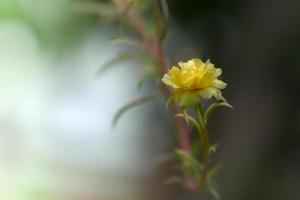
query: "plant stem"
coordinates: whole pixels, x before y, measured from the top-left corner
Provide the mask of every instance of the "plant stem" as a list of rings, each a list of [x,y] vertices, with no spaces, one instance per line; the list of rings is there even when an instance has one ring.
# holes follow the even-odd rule
[[[190,154],[192,150],[191,147],[191,142],[190,135],[186,121],[184,119],[175,117],[175,122],[177,127],[179,139],[180,147],[185,151]],[[156,55],[155,55],[158,65],[159,67],[160,65],[161,73],[162,75],[168,71],[168,67],[162,46],[158,38],[156,41],[156,52],[155,50]],[[185,186],[189,189],[192,190],[196,190],[197,186],[192,179],[192,178],[187,172],[183,171],[182,172]],[[175,105],[171,108],[173,112],[174,113],[180,113],[180,110],[179,106]],[[167,87],[163,85],[163,89],[168,96],[171,94],[171,90]]]
[[[209,164],[209,149],[210,147],[208,137],[208,133],[206,125],[204,119],[204,115],[203,113],[201,104],[195,108],[199,122],[200,126],[201,126],[201,130],[199,133],[199,137],[200,135],[203,151],[203,169],[202,174],[200,180],[198,184],[198,190],[201,191],[204,189],[206,182],[208,172]]]
[[[128,14],[128,20],[132,27],[136,32],[140,38],[144,46],[149,53],[154,59],[157,65],[160,70],[161,76],[168,71],[168,65],[167,60],[165,56],[161,40],[158,34],[154,37],[147,33],[147,29],[145,23],[141,19],[137,12],[133,10]],[[191,141],[189,132],[187,124],[184,119],[179,118],[175,117],[174,119],[178,131],[179,143],[181,148],[188,153],[191,153]],[[189,175],[189,174],[184,171],[182,171],[185,186],[192,190],[196,190],[197,186]],[[162,88],[167,97],[173,92],[168,87],[164,86]],[[170,109],[175,113],[180,113],[180,108],[175,105]]]

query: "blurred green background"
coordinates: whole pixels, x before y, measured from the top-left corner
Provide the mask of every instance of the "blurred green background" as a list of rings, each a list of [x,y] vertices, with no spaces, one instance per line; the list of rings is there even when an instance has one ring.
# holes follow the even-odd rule
[[[118,24],[103,20],[98,15],[79,12],[73,4],[79,1],[69,0],[0,0],[0,198],[7,200],[92,200],[191,199],[211,199],[209,196],[189,193],[178,186],[166,186],[162,183],[166,173],[155,165],[162,154],[171,151],[175,144],[175,137],[170,131],[169,119],[162,101],[154,102],[130,111],[121,120],[116,129],[111,129],[111,119],[118,108],[130,99],[152,89],[152,83],[141,89],[136,89],[136,82],[141,72],[137,64],[125,63],[109,70],[100,77],[95,76],[98,68],[125,48],[110,43],[108,39],[121,34]],[[193,55],[211,59],[215,64],[223,69],[224,74],[223,79],[230,85],[224,92],[225,96],[234,106],[234,110],[220,110],[213,118],[209,128],[212,140],[220,144],[217,159],[223,161],[223,168],[218,178],[220,192],[224,200],[279,200],[283,199],[296,200],[300,199],[300,162],[299,158],[300,148],[300,2],[296,0],[253,0],[249,1],[201,0],[168,0],[171,17],[166,44],[166,53],[176,61],[188,59]]]

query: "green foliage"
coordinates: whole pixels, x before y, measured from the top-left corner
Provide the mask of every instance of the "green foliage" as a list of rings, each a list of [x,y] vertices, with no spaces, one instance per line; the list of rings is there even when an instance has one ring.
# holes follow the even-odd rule
[[[208,174],[208,179],[210,180],[216,176],[221,169],[222,166],[219,164],[214,165],[209,171]]]
[[[176,154],[179,158],[182,164],[182,169],[189,174],[190,174],[196,185],[199,185],[199,190],[205,190],[209,192],[216,200],[220,199],[220,195],[218,193],[216,188],[213,183],[213,178],[217,175],[220,170],[221,166],[217,164],[210,168],[209,162],[212,154],[216,152],[218,144],[210,145],[207,134],[207,130],[206,125],[208,117],[213,113],[217,107],[226,106],[224,107],[233,107],[226,102],[215,102],[210,105],[204,113],[200,104],[194,107],[194,110],[196,114],[196,117],[189,115],[187,111],[189,109],[186,107],[182,108],[182,113],[176,114],[177,117],[183,118],[195,126],[197,131],[199,134],[199,140],[194,141],[191,153],[181,150],[177,150]],[[201,161],[202,165],[198,160],[200,154],[202,159]]]
[[[112,122],[112,126],[114,127],[118,124],[117,123],[121,117],[125,113],[129,110],[137,106],[148,102],[161,96],[161,92],[154,92],[149,94],[148,94],[137,98],[132,100],[121,107],[116,113],[114,117]]]
[[[72,5],[72,9],[78,13],[87,14],[94,14],[100,17],[104,20],[109,21],[118,19],[119,15],[119,13],[116,7],[113,3],[108,3],[92,1],[80,1],[78,2],[77,2]]]
[[[147,64],[146,64],[142,67],[143,69],[142,75],[138,81],[137,84],[138,89],[140,89],[144,84],[144,83],[148,81],[157,79],[157,74],[160,72],[158,72],[156,67],[150,62]]]
[[[157,1],[153,1],[154,23],[155,21],[156,32],[160,41],[162,41],[165,39],[167,32],[167,26],[169,18],[169,12],[167,4],[165,0],[161,0]]]
[[[207,189],[209,190],[208,191],[215,200],[221,200],[220,194],[219,193],[216,188],[211,187]]]
[[[195,181],[199,180],[203,171],[203,165],[191,154],[181,149],[176,149],[176,154],[181,162],[181,168],[185,170],[187,172],[193,177]]]
[[[225,102],[214,102],[216,103],[212,103],[207,109],[204,115],[205,124],[206,122],[207,124],[208,119],[215,109],[219,107],[224,107],[233,108],[229,103]]]
[[[132,53],[123,52],[118,55],[118,56],[114,58],[102,65],[96,73],[97,76],[101,75],[106,71],[111,68],[117,65],[118,64],[128,61],[132,61],[140,58],[139,55]]]
[[[152,74],[149,70],[147,73],[146,71],[138,81],[137,86],[138,90],[139,89],[142,87],[147,80],[151,80],[152,76]]]
[[[162,91],[170,96],[166,101],[167,110],[171,104],[176,112],[174,116],[185,119],[185,123],[181,123],[182,120],[175,119],[179,126],[195,126],[198,136],[192,145],[192,151],[189,145],[175,149],[175,156],[177,165],[182,173],[188,175],[189,181],[195,185],[194,191],[208,191],[216,200],[220,200],[220,196],[214,184],[213,179],[220,170],[220,165],[215,165],[211,168],[211,156],[217,151],[217,144],[211,145],[208,137],[207,126],[207,122],[211,114],[219,107],[223,106],[233,108],[223,97],[220,89],[226,88],[226,83],[216,79],[221,74],[221,70],[215,68],[208,60],[205,65],[213,74],[209,73],[209,77],[203,80],[206,84],[210,84],[210,78],[215,79],[211,87],[204,88],[200,86],[197,88],[183,87],[181,88],[172,81],[170,74],[166,73],[162,80],[167,86],[171,86],[174,89],[171,94],[169,89],[161,87]],[[169,12],[166,0],[149,1],[135,0],[113,0],[102,5],[98,4],[94,7],[91,7],[92,4],[79,7],[83,12],[89,12],[112,19],[118,20],[121,24],[121,26],[126,25],[136,34],[137,39],[133,39],[126,36],[118,38],[112,40],[113,43],[122,44],[136,48],[137,51],[123,52],[108,62],[98,71],[98,75],[109,69],[117,64],[128,61],[137,60],[142,62],[143,75],[138,82],[138,87],[141,87],[145,81],[150,79],[154,80],[161,77],[161,72],[165,72],[167,63],[163,50],[163,42],[167,34],[169,17]],[[113,119],[112,125],[115,126],[124,113],[133,108],[155,99],[163,93],[160,92],[154,92],[144,96],[134,99],[123,106],[118,110]],[[184,73],[185,80],[179,79],[182,84],[188,84],[189,80],[197,80],[203,77],[201,72],[190,70],[190,74],[180,68],[179,73]],[[179,183],[186,186],[186,180],[182,176],[174,175],[166,180],[166,184]],[[205,112],[202,110],[201,99],[211,99],[213,96],[216,101],[212,103]],[[199,59],[192,59],[194,65],[201,69],[204,75],[208,73],[207,69],[203,67]],[[185,134],[189,141],[191,136],[189,132],[179,134]],[[180,129],[188,131],[188,127],[179,127]],[[110,7],[115,4],[115,8]],[[187,65],[186,69],[190,69]]]
[[[188,115],[185,111],[183,115],[182,113],[176,114],[177,117],[181,117],[185,119],[186,121],[190,122],[196,127],[199,132],[202,131],[201,125],[199,123],[195,118],[189,115]]]
[[[128,46],[134,47],[141,51],[144,51],[144,48],[143,47],[138,40],[124,36],[122,37],[112,38],[110,41],[114,44],[122,44]]]
[[[166,23],[168,23],[169,19],[169,10],[168,5],[166,0],[160,0],[161,9],[162,15]]]
[[[182,184],[183,182],[181,177],[179,176],[173,175],[175,176],[172,176],[166,179],[164,183],[167,185],[176,184]]]
[[[213,146],[212,144],[209,148],[209,153],[212,154],[216,152],[218,145],[219,144],[214,144]]]

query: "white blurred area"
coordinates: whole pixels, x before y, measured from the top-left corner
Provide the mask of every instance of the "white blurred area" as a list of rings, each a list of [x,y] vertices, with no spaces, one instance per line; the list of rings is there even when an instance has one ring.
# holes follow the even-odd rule
[[[95,74],[96,70],[117,52],[116,46],[111,46],[98,30],[94,30],[84,36],[81,41],[64,56],[60,56],[44,51],[37,36],[30,26],[18,20],[0,20],[0,199],[7,200],[42,200],[111,199],[139,199],[142,191],[134,177],[143,177],[151,170],[143,159],[144,152],[140,144],[144,136],[143,127],[143,113],[138,109],[127,114],[120,121],[116,129],[111,129],[111,120],[117,109],[131,98],[136,95],[136,81],[132,72],[132,68],[124,66],[116,67],[96,79]],[[26,5],[26,1],[21,1]]]

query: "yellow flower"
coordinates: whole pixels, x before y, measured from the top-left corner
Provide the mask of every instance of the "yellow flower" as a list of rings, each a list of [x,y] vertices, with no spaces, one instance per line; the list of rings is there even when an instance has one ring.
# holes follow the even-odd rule
[[[225,88],[227,84],[217,78],[222,74],[222,70],[218,68],[215,68],[213,64],[208,60],[204,63],[199,59],[192,59],[186,62],[180,62],[178,67],[174,66],[163,76],[162,81],[165,84],[175,89],[173,97],[181,106],[190,106],[199,103],[199,96],[208,99],[214,97],[218,100],[223,99],[222,94],[220,90]]]

